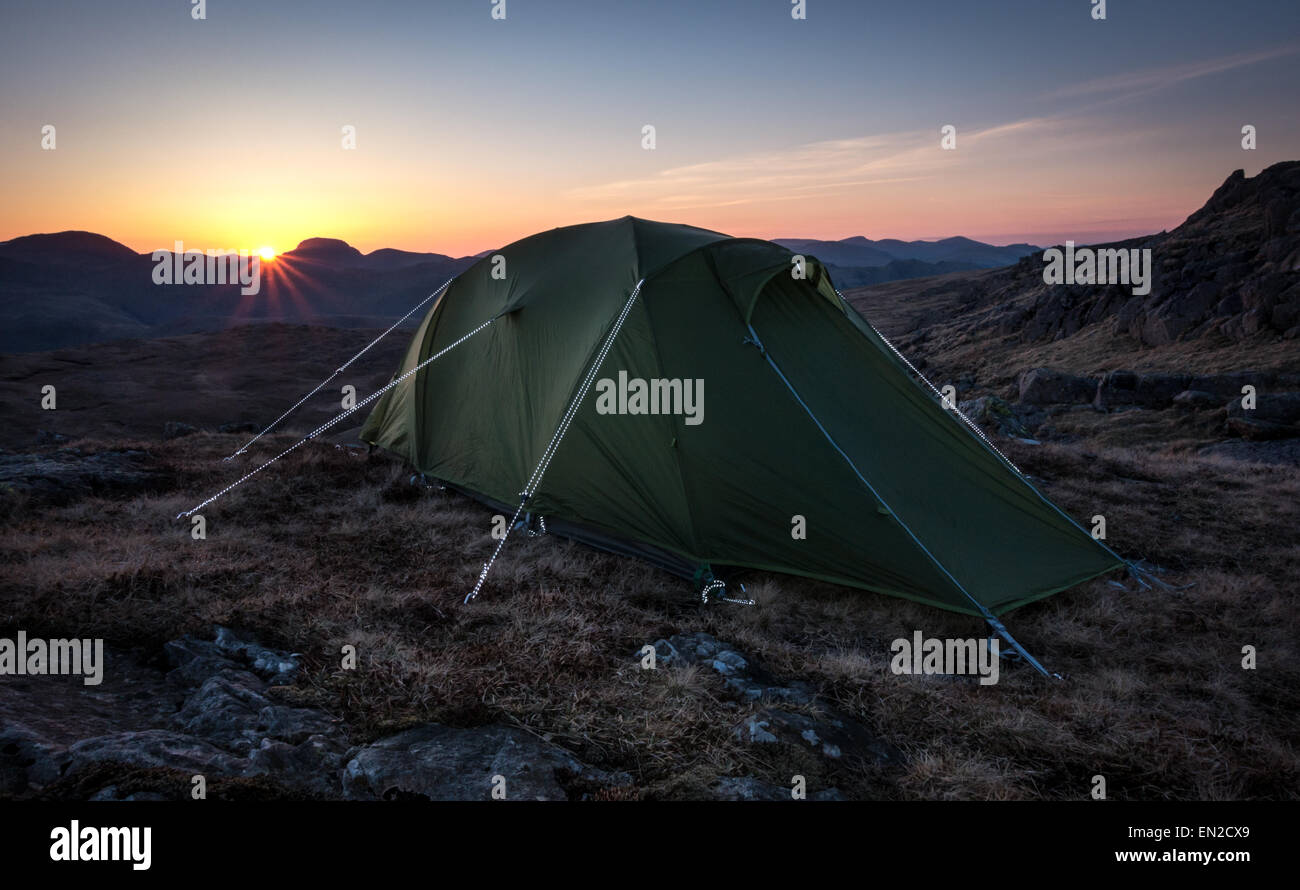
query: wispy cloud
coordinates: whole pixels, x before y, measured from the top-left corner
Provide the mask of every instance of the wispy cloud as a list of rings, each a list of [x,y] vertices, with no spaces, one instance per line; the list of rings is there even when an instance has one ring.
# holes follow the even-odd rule
[[[746,154],[666,169],[650,177],[614,181],[572,189],[566,196],[579,203],[597,204],[635,202],[640,206],[672,211],[802,199],[824,194],[867,193],[874,187],[931,179],[969,161],[977,152],[998,142],[1017,143],[1020,148],[1063,128],[1062,122],[1047,117],[1021,120],[959,135],[960,152],[941,151],[939,130],[901,132],[811,143],[776,150]]]
[[[1050,92],[1043,98],[1050,99],[1073,98],[1084,96],[1121,95],[1139,95],[1166,88],[1188,81],[1300,53],[1300,45],[1292,44],[1248,53],[1242,53],[1188,63],[1131,71],[1088,80]]]

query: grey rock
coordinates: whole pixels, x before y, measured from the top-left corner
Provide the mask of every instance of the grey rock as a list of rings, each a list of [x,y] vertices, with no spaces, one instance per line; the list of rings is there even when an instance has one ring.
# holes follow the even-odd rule
[[[1185,390],[1174,397],[1173,404],[1177,407],[1188,409],[1213,408],[1219,407],[1219,401],[1213,394],[1200,390]]]
[[[1300,392],[1271,392],[1264,389],[1257,391],[1255,407],[1251,410],[1243,407],[1241,398],[1238,394],[1227,405],[1228,417],[1288,426],[1300,426]]]
[[[292,683],[299,669],[299,663],[297,654],[287,654],[275,651],[239,637],[230,629],[218,626],[216,630],[215,645],[220,652],[230,656],[235,656],[246,662],[253,671],[266,678],[274,685],[287,685]]]
[[[315,735],[331,735],[337,732],[335,721],[320,711],[277,704],[266,697],[266,683],[249,672],[228,671],[210,677],[188,697],[176,718],[186,732],[199,735],[241,752],[246,752],[267,738],[296,745]]]
[[[337,736],[314,735],[297,744],[291,744],[269,738],[263,739],[258,747],[251,751],[246,776],[269,776],[285,784],[334,798],[341,793],[341,770],[347,747]]]
[[[52,452],[0,454],[0,488],[22,493],[37,503],[66,504],[89,495],[113,495],[141,493],[161,489],[167,481],[167,475],[151,465],[148,453],[131,449],[94,452],[80,448],[62,448]]]
[[[1080,377],[1049,368],[1036,368],[1022,375],[1019,386],[1019,401],[1033,405],[1064,404],[1085,404],[1093,401],[1097,388],[1097,382],[1088,378]]]
[[[109,785],[89,797],[89,801],[162,801],[170,799],[164,794],[151,791],[140,791],[122,795],[116,785]]]
[[[335,720],[322,712],[314,709],[292,707],[276,704],[265,707],[259,712],[257,722],[251,733],[255,737],[268,738],[296,745],[309,739],[337,735],[339,726]]]
[[[791,788],[765,782],[754,777],[721,777],[711,788],[715,799],[727,801],[794,801]],[[807,801],[845,800],[844,795],[836,788],[821,790],[808,794]]]
[[[198,687],[211,677],[221,674],[236,674],[246,672],[246,665],[226,656],[213,642],[187,636],[164,644],[164,653],[174,669],[167,675],[170,682],[185,687]]]
[[[238,775],[247,766],[245,761],[196,736],[163,730],[146,730],[137,732],[129,731],[81,740],[70,746],[68,750],[70,757],[68,773],[73,774],[93,764],[107,762],[146,768],[173,768],[189,773],[209,775]]]
[[[210,739],[217,743],[246,751],[251,745],[246,732],[258,727],[261,712],[273,704],[261,693],[262,682],[250,673],[244,672],[211,676],[202,686],[188,697],[177,717],[178,722],[185,732]]]
[[[494,775],[505,778],[506,800],[566,800],[565,783],[576,777],[592,784],[626,784],[626,776],[609,774],[586,766],[566,751],[517,728],[493,725],[468,730],[429,723],[348,752],[342,778],[343,794],[350,799],[382,799],[421,798],[433,800],[490,800]]]
[[[724,678],[724,685],[741,698],[748,701],[768,700],[802,704],[811,703],[816,697],[815,688],[801,681],[782,683],[735,649],[704,632],[673,635],[668,641],[660,640],[655,643],[657,663],[664,664],[702,665],[716,672]]]
[[[901,754],[892,746],[876,737],[862,724],[846,715],[827,709],[816,717],[803,713],[774,708],[768,708],[745,719],[733,731],[734,738],[745,744],[783,744],[811,750],[830,760],[844,759],[879,764],[895,763],[901,759]]]
[[[1015,406],[1003,399],[990,395],[959,403],[957,408],[973,422],[1002,436],[1029,438],[1031,433],[1025,417]]]
[[[62,773],[68,761],[68,754],[63,747],[50,741],[28,726],[15,722],[10,722],[0,728],[0,792],[17,795],[30,788],[39,788],[57,779]]]
[[[651,644],[655,650],[656,667],[661,667],[683,663],[683,657],[669,641],[660,639]],[[642,658],[642,653],[639,649],[633,656],[638,660]]]

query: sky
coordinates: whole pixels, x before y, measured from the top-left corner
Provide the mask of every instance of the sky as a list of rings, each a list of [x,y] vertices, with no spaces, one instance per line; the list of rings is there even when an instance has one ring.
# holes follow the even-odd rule
[[[1236,168],[1252,175],[1274,162],[1300,158],[1300,3],[1290,0],[1108,0],[1104,22],[1091,17],[1095,0],[805,0],[806,19],[792,18],[792,0],[505,0],[505,19],[492,17],[499,0],[329,2],[211,0],[197,21],[192,0],[6,1],[0,11],[0,159],[3,168],[0,239],[75,228],[105,234],[142,252],[183,242],[190,249],[288,248],[311,236],[339,237],[367,252],[384,246],[465,256],[553,227],[632,215],[757,237],[929,239],[962,235],[996,243],[1112,240],[1175,227]],[[1242,150],[1244,125],[1256,127],[1257,149]],[[943,126],[955,126],[956,148],[940,148]],[[355,148],[344,148],[343,127],[355,127]],[[46,125],[54,127],[55,149],[41,145]],[[654,126],[654,149],[644,148],[645,126]]]

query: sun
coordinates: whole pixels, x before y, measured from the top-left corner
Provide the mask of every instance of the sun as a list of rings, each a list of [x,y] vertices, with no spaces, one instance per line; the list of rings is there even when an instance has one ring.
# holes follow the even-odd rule
[[[263,246],[257,251],[262,260],[269,261],[275,259],[277,254],[273,247]]]

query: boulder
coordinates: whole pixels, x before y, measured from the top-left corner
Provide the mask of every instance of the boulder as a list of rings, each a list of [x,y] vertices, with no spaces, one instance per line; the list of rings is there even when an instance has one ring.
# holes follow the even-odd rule
[[[958,409],[973,422],[1002,436],[1024,438],[1029,438],[1033,435],[1024,417],[1010,402],[989,394],[969,401],[959,402]]]
[[[254,642],[243,639],[226,627],[217,627],[215,645],[223,653],[240,658],[249,665],[249,669],[270,681],[274,685],[287,685],[292,683],[299,668],[299,662],[297,653],[286,654],[266,648]]]
[[[262,683],[252,674],[245,672],[211,677],[197,690],[188,696],[176,719],[185,732],[207,738],[223,745],[246,751],[252,746],[245,733],[257,724],[261,711],[272,704],[261,692]]]
[[[1021,377],[1019,387],[1019,402],[1033,405],[1068,404],[1085,404],[1092,401],[1096,393],[1097,385],[1096,381],[1048,368],[1037,368],[1027,372]]]
[[[265,737],[250,753],[245,776],[269,776],[282,783],[321,795],[335,797],[340,793],[340,773],[347,747],[338,737],[330,735],[313,735],[296,744]]]
[[[1255,409],[1245,409],[1239,396],[1227,403],[1226,427],[1231,434],[1253,440],[1266,440],[1300,436],[1300,393],[1274,393],[1266,391],[1257,392]]]
[[[1220,407],[1220,401],[1211,393],[1199,390],[1185,390],[1174,397],[1173,402],[1174,406],[1190,410],[1194,409],[1215,408]]]

